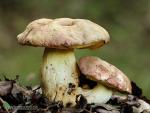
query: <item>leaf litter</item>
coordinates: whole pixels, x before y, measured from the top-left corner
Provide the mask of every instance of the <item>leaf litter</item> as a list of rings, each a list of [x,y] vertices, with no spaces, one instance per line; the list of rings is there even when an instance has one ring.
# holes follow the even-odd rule
[[[148,108],[147,110],[142,106],[140,102],[144,102],[143,106],[144,105],[150,105],[150,100],[146,98],[146,97],[142,95],[142,89],[137,86],[133,81],[132,84],[132,95],[123,96],[117,95],[113,95],[109,101],[105,104],[88,104],[86,98],[82,95],[77,95],[76,100],[76,106],[72,107],[64,107],[62,102],[61,101],[57,102],[53,101],[54,102],[50,102],[47,98],[42,95],[42,91],[39,85],[35,89],[30,86],[24,87],[20,85],[17,83],[19,76],[15,76],[17,77],[13,80],[7,79],[9,78],[3,77],[6,79],[2,81],[0,81],[0,113],[150,113],[150,111]]]

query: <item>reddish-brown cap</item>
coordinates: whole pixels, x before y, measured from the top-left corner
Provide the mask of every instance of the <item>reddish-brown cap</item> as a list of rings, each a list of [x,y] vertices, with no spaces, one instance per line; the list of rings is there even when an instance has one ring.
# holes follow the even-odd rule
[[[25,31],[17,36],[18,41],[20,44],[27,45],[38,46],[50,48],[64,49],[85,48],[97,48],[109,42],[110,38],[108,33],[105,29],[98,25],[88,20],[82,19],[76,19],[64,18],[60,18],[58,19],[39,19],[32,22],[27,26]]]
[[[89,56],[85,56],[87,57],[82,57],[79,62],[79,67],[82,74],[84,75],[89,79],[99,82],[103,83],[103,84],[108,86],[109,87],[113,88],[119,91],[124,92],[131,93],[132,88],[131,87],[131,83],[127,76],[117,68],[111,64],[110,64],[107,62],[97,57]]]

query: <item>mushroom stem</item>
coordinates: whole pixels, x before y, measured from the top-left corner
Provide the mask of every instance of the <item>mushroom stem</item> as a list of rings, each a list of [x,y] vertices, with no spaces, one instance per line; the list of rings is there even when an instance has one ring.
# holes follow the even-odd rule
[[[74,50],[66,50],[54,49],[50,49],[46,48],[44,52],[43,61],[42,71],[41,80],[41,84],[44,95],[49,98],[49,100],[59,101],[63,101],[63,103],[64,105],[68,103],[75,103],[76,91],[75,89],[78,87],[78,80],[79,72],[77,66],[75,57],[74,52]]]
[[[92,89],[82,89],[82,95],[86,97],[84,98],[86,98],[88,103],[93,103],[97,104],[101,103],[105,103],[111,98],[113,91],[110,89],[109,89],[101,84],[99,84],[101,83],[97,84],[97,86]]]

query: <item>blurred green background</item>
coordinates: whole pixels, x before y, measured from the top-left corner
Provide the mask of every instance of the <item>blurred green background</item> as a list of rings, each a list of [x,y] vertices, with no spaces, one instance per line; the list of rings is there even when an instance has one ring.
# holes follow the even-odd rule
[[[39,84],[40,67],[42,60],[43,48],[37,48],[25,46],[20,46],[17,42],[16,36],[24,30],[27,24],[33,20],[40,18],[58,18],[62,17],[79,18],[83,18],[88,19],[102,26],[107,29],[111,37],[111,42],[107,45],[97,50],[77,50],[76,53],[77,58],[80,58],[82,56],[91,55],[98,56],[111,63],[120,69],[127,74],[129,78],[135,82],[142,88],[145,95],[149,97],[150,89],[150,0],[1,0],[0,3],[0,78],[3,78],[3,74],[13,79],[16,75],[20,75],[20,83],[26,85],[32,85]]]

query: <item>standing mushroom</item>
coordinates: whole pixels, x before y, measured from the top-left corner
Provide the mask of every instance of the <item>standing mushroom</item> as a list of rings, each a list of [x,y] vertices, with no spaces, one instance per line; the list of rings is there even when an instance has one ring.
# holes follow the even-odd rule
[[[65,106],[68,102],[69,103],[75,104],[76,95],[81,94],[82,90],[79,86],[79,73],[74,53],[74,49],[77,48],[96,48],[100,47],[109,42],[110,38],[109,39],[109,35],[105,29],[98,25],[88,20],[80,19],[61,18],[59,19],[42,19],[36,20],[32,22],[29,24],[24,32],[18,35],[18,42],[23,45],[39,46],[44,47],[45,47],[45,49],[43,57],[43,63],[41,71],[41,83],[43,92],[45,96],[49,98],[49,100],[62,101]]]
[[[91,80],[97,82],[97,84],[95,88],[87,91],[85,90],[83,94],[87,99],[88,103],[104,103],[108,101],[111,97],[113,92],[116,91],[122,92],[125,93],[131,93],[132,89],[131,87],[131,83],[127,76],[122,72],[114,66],[103,60],[97,57],[89,56],[84,57],[80,58],[79,63],[79,68],[82,74],[85,75],[86,78]],[[94,89],[94,93],[93,91]]]

